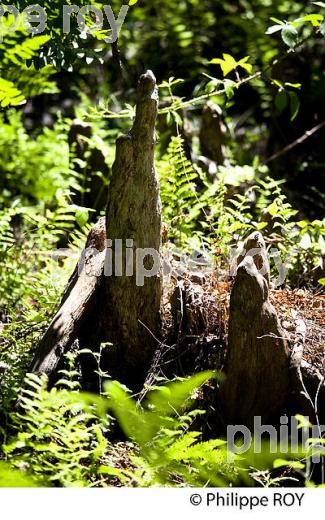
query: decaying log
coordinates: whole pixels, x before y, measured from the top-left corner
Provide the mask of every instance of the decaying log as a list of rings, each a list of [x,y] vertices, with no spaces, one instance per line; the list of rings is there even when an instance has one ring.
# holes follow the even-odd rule
[[[80,328],[87,317],[91,309],[96,303],[96,297],[97,289],[102,280],[105,257],[105,245],[106,237],[105,220],[103,217],[93,228],[90,233],[82,257],[77,266],[69,282],[58,311],[54,317],[38,346],[32,365],[31,370],[40,373],[45,373],[50,376],[55,373],[63,354],[67,351],[78,336]]]
[[[202,123],[200,133],[200,146],[202,155],[207,157],[212,160],[218,165],[222,165],[225,159],[224,146],[225,141],[226,127],[222,119],[222,110],[218,105],[210,101],[209,101],[204,108],[202,116]]]
[[[231,294],[228,347],[228,371],[226,379],[220,389],[220,398],[226,419],[228,423],[253,425],[254,416],[260,416],[263,422],[271,419],[277,414],[288,395],[289,387],[289,352],[288,343],[279,322],[274,308],[269,300],[269,286],[267,278],[259,273],[252,256],[248,255],[242,261],[238,267],[236,277]],[[267,254],[264,249],[263,257]]]

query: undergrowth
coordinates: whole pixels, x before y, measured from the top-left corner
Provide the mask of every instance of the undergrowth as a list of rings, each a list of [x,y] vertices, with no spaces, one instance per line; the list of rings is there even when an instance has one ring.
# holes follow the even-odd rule
[[[195,487],[222,486],[241,484],[252,485],[255,474],[266,473],[266,468],[279,467],[279,454],[270,455],[267,449],[259,455],[248,452],[243,457],[230,452],[224,439],[203,440],[201,432],[193,429],[193,421],[205,412],[194,407],[198,389],[216,375],[212,372],[199,373],[189,378],[161,384],[152,387],[141,406],[132,397],[127,389],[117,382],[106,382],[104,392],[99,396],[84,393],[80,391],[74,355],[68,357],[68,369],[62,371],[60,380],[51,390],[47,390],[47,377],[33,374],[27,375],[14,410],[9,413],[9,436],[2,428],[3,439],[2,450],[4,462],[0,464],[0,486],[13,486],[13,478],[18,474],[18,484],[23,486],[96,487],[118,486],[141,487],[159,486],[180,487],[191,486]],[[122,444],[114,441],[114,430],[116,421],[128,440]],[[301,453],[280,460],[282,465],[298,465],[297,457],[304,457]],[[266,482],[277,485],[270,472]]]

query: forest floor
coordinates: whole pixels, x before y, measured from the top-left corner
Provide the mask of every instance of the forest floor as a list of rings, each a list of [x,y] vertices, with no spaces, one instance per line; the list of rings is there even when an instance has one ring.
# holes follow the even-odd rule
[[[270,300],[276,310],[280,322],[290,344],[294,344],[296,331],[296,320],[303,320],[306,326],[304,354],[303,358],[317,369],[322,372],[325,362],[325,293],[308,288],[286,288],[270,288]],[[195,296],[186,304],[192,309],[199,306],[205,317],[206,321],[205,330],[201,330],[201,338],[216,340],[226,346],[228,333],[229,307],[232,282],[225,270],[200,279],[200,274],[187,273],[177,282],[185,284]],[[172,315],[170,302],[172,290],[168,290],[165,296],[164,317],[167,330],[172,327]],[[189,339],[194,338],[190,323],[186,323],[189,327],[188,334]]]

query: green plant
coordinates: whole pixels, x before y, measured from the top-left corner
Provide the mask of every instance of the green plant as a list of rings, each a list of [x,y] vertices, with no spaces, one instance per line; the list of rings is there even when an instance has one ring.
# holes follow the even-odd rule
[[[36,72],[35,65],[31,62],[38,56],[39,56],[44,45],[49,42],[50,36],[45,35],[33,36],[31,37],[23,27],[21,22],[18,28],[12,14],[6,17],[2,15],[0,19],[0,73],[2,77],[0,79],[0,106],[4,108],[21,105],[25,103],[28,96],[37,95],[43,93],[54,93],[58,91],[54,82],[50,80],[55,71],[51,65],[46,65]],[[11,27],[15,27],[14,32]]]
[[[193,170],[193,166],[186,157],[183,146],[183,139],[179,136],[172,137],[166,153],[162,158],[157,161],[157,167],[160,179],[161,187],[161,195],[163,210],[163,215],[166,222],[170,227],[172,237],[176,239],[179,245],[183,245],[185,240],[191,235],[195,227],[196,220],[200,212],[200,208],[197,190],[197,185],[195,181],[199,181],[199,174]]]
[[[37,487],[42,487],[42,482],[36,479],[29,476],[18,470],[13,469],[10,465],[0,461],[0,488],[21,488],[28,487],[26,488]]]
[[[235,467],[227,461],[226,441],[217,439],[202,442],[200,432],[191,430],[191,425],[193,421],[201,412],[197,410],[187,411],[194,391],[214,375],[212,372],[205,372],[184,380],[176,381],[163,386],[157,386],[151,389],[144,403],[139,408],[123,386],[116,382],[108,383],[106,389],[109,400],[108,405],[117,419],[125,434],[134,442],[138,449],[138,454],[131,459],[135,467],[131,471],[127,470],[122,471],[127,479],[131,479],[131,485],[135,486],[146,487],[154,485],[174,486],[179,485],[200,486],[209,485],[220,486],[237,479]]]
[[[24,125],[21,113],[10,111],[5,118],[0,114],[0,158],[0,171],[2,179],[5,184],[5,189],[0,198],[0,205],[15,201],[17,206],[17,198],[22,205],[37,202],[41,205],[54,206],[60,198],[69,193],[81,189],[78,180],[78,175],[70,167],[69,149],[67,135],[68,123],[60,120],[56,124],[53,129],[46,128],[34,137],[29,135]]]
[[[193,427],[204,412],[195,408],[195,404],[200,395],[200,387],[216,376],[214,372],[204,372],[185,379],[170,381],[151,387],[141,405],[134,400],[127,389],[116,381],[107,382],[101,396],[80,392],[78,380],[79,372],[75,369],[77,353],[67,355],[67,368],[61,371],[61,378],[51,390],[47,389],[47,377],[33,374],[27,375],[18,403],[19,408],[8,413],[10,424],[10,437],[5,439],[2,449],[7,465],[0,467],[0,484],[2,471],[6,483],[11,470],[16,470],[17,485],[62,486],[99,486],[122,485],[133,487],[166,486],[226,486],[241,483],[252,485],[252,479],[266,486],[279,484],[280,480],[273,474],[273,470],[285,466],[304,470],[306,454],[301,450],[294,454],[272,453],[266,441],[260,454],[255,453],[252,445],[246,453],[239,455],[228,451],[227,442],[223,439],[202,440],[202,433]],[[122,444],[113,440],[114,420],[108,413],[112,414],[129,441]]]
[[[100,460],[108,446],[103,434],[103,429],[96,416],[84,402],[81,395],[77,392],[79,385],[77,380],[78,372],[73,369],[73,361],[70,357],[70,367],[62,372],[62,377],[55,387],[50,391],[46,390],[47,380],[45,376],[28,375],[25,380],[25,387],[22,391],[19,399],[21,411],[11,415],[13,426],[17,431],[17,437],[9,439],[8,443],[3,447],[4,452],[13,467],[24,469],[37,476],[41,476],[53,485],[59,485],[67,487],[91,485],[95,480]]]

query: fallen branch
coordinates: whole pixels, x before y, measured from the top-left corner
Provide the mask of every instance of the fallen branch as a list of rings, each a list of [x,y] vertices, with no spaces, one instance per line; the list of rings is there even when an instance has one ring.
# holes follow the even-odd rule
[[[324,121],[320,123],[311,129],[306,131],[303,135],[294,141],[278,152],[277,152],[270,157],[265,161],[265,165],[285,154],[297,146],[301,144],[311,137],[321,129],[325,126],[325,119]]]

